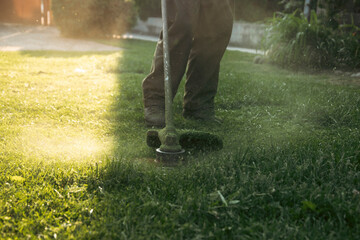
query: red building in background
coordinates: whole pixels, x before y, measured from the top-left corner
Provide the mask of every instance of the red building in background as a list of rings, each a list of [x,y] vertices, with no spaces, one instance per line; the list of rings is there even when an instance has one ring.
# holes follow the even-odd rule
[[[51,20],[51,0],[0,0],[0,22],[23,23],[33,24],[50,25],[52,21]]]

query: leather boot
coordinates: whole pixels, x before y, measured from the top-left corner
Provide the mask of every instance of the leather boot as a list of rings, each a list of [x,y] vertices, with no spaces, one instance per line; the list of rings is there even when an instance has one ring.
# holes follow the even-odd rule
[[[146,126],[151,127],[156,127],[160,128],[165,126],[165,112],[164,108],[157,106],[152,106],[148,107],[145,107],[144,111],[145,119]]]

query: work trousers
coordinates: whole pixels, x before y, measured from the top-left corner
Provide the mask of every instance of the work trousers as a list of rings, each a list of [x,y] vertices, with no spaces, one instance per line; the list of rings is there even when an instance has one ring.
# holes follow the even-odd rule
[[[186,71],[185,91],[183,105],[184,115],[191,115],[194,113],[206,112],[212,115],[214,110],[214,100],[217,90],[219,76],[220,62],[222,58],[230,39],[233,21],[231,9],[228,0],[167,0],[168,13],[170,61],[171,63],[172,95],[175,96],[180,82]],[[145,107],[157,106],[164,107],[164,77],[163,54],[163,38],[161,32],[155,53],[150,74],[144,80],[142,85],[144,102]]]

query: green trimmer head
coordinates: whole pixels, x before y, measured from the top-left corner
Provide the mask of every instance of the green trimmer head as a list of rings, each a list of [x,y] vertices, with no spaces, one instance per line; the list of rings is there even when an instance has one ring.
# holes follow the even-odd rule
[[[179,130],[179,143],[182,148],[187,151],[205,152],[216,151],[223,149],[223,143],[222,139],[217,136],[213,134],[204,132],[196,131],[183,131]],[[148,130],[147,135],[146,142],[149,147],[158,149],[162,145],[159,137],[159,132],[156,130]]]

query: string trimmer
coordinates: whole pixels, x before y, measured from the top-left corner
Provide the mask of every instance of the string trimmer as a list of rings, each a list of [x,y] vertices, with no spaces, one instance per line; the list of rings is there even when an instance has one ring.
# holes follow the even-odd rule
[[[180,135],[176,130],[173,121],[173,113],[172,106],[173,98],[171,89],[171,75],[169,43],[166,0],[161,0],[162,8],[163,30],[163,45],[164,77],[165,105],[165,128],[159,131],[153,130],[149,130],[147,134],[147,143],[149,147],[156,148],[157,161],[173,164],[183,160],[185,156],[185,150],[194,149],[207,151],[212,150],[218,150],[222,149],[223,144],[221,139],[213,134],[200,132],[183,132],[182,130]]]

